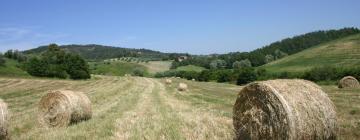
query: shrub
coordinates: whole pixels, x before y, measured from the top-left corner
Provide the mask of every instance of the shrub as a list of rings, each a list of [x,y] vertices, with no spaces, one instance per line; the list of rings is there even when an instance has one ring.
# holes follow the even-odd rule
[[[135,69],[134,69],[132,73],[133,73],[134,76],[139,76],[143,77],[145,75],[145,71],[142,69],[137,68]]]
[[[3,55],[3,54],[0,53],[0,66],[4,66],[6,61]]]
[[[70,76],[71,79],[89,79],[90,77],[89,64],[88,66],[87,62],[78,55],[72,54],[67,54],[66,57],[66,71]]]
[[[237,73],[237,79],[236,83],[237,85],[241,85],[249,83],[255,81],[257,78],[257,76],[254,69],[252,68],[241,68],[243,69],[236,70],[235,73]]]
[[[201,81],[205,81],[206,82],[210,80],[210,76],[211,74],[209,70],[204,70],[201,72],[200,73],[198,77],[198,80]]]
[[[229,82],[233,79],[231,78],[233,74],[231,70],[222,70],[218,72],[217,75],[217,82],[221,82],[219,83],[225,82]]]

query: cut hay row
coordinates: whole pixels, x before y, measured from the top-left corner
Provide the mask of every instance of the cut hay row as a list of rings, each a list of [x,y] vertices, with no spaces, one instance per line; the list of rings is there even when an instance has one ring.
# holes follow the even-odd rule
[[[347,76],[343,78],[339,81],[338,86],[338,88],[359,88],[360,86],[360,85],[357,79],[351,76]]]
[[[310,81],[300,80],[269,80],[271,81],[258,82],[252,83],[243,88],[238,95],[233,111],[233,121],[237,137],[235,139],[288,139],[292,140],[313,139],[336,139],[337,124],[335,108],[334,105],[328,97],[327,94],[322,91],[320,87]]]
[[[8,112],[7,105],[1,98],[0,100],[0,140],[5,140],[9,138],[8,131],[8,122],[9,116]]]
[[[151,138],[166,139],[233,139],[234,134],[232,106],[236,98],[235,92],[239,91],[243,87],[228,84],[208,83],[204,82],[200,83],[183,80],[178,80],[172,79],[172,85],[165,86],[166,82],[164,79],[160,80],[144,78],[136,77],[123,78],[119,77],[105,77],[107,78],[85,81],[72,81],[50,80],[32,85],[37,80],[27,79],[23,87],[13,89],[1,88],[7,90],[0,93],[9,105],[11,112],[11,117],[8,129],[12,139],[109,139],[126,134],[135,139]],[[36,119],[38,112],[37,105],[41,97],[46,94],[49,89],[66,89],[85,92],[93,102],[93,114],[91,120],[65,128],[45,129],[41,127]],[[358,108],[358,100],[357,90],[341,90],[333,86],[323,86],[332,99],[335,97],[334,103],[341,109],[339,117],[339,131],[338,138],[351,139],[356,139],[359,134],[357,125],[355,125],[359,117],[357,112]],[[180,94],[177,91],[178,84],[183,81],[190,86],[191,90]],[[151,93],[149,87],[151,81],[157,81]],[[144,98],[143,93],[149,93],[145,97],[150,97],[151,100],[146,101],[148,98]],[[157,102],[157,94],[160,95],[161,102]],[[36,91],[33,86],[42,88]],[[350,92],[353,98],[348,100]],[[144,104],[146,105],[138,107],[137,104]],[[11,94],[18,94],[22,96],[14,96]],[[120,122],[121,126],[113,122]],[[137,113],[125,113],[129,111]],[[155,136],[165,136],[159,138]],[[170,136],[180,136],[175,138]],[[123,130],[119,132],[115,130]],[[143,110],[137,110],[143,108]]]
[[[196,101],[197,106],[194,109],[194,103],[190,100],[185,99],[187,98],[177,98],[177,92],[173,91],[173,89],[166,86],[161,83],[154,80],[160,88],[159,94],[163,99],[165,104],[171,109],[174,114],[180,121],[179,125],[180,133],[183,137],[182,139],[196,140],[219,139],[232,139],[234,136],[233,131],[232,118],[223,116],[217,113],[224,111],[222,110],[215,111],[214,109],[210,108],[209,104],[205,103],[202,101]],[[215,112],[208,111],[206,110],[214,110]],[[191,94],[199,94],[197,93],[188,93]]]
[[[51,91],[40,100],[39,107],[39,121],[43,126],[48,127],[62,127],[70,125],[72,123],[81,122],[79,121],[90,119],[92,115],[91,104],[90,100],[86,95],[82,93],[65,90],[63,91],[60,90],[56,91]]]

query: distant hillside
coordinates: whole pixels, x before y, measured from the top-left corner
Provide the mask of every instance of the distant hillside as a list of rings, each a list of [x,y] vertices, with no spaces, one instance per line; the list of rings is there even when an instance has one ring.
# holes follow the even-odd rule
[[[170,57],[174,55],[174,54],[163,53],[158,51],[155,51],[147,49],[137,49],[125,48],[109,46],[98,45],[92,44],[88,44],[90,45],[67,45],[59,46],[62,48],[67,51],[79,54],[80,55],[86,59],[98,60],[125,57],[138,57],[147,58],[150,60],[175,59]],[[47,48],[47,46],[42,46],[37,48],[25,51],[23,52],[26,54],[38,54],[44,52]]]
[[[275,72],[280,72],[287,71],[294,72],[303,71],[311,68],[317,66],[336,66],[343,67],[360,66],[360,34],[357,34],[344,38],[333,41],[313,47],[300,52],[278,60],[270,63],[261,67],[270,71]]]
[[[223,60],[226,64],[226,68],[229,69],[233,68],[234,62],[238,61],[249,60],[252,66],[257,67],[266,64],[275,60],[280,59],[289,55],[295,54],[309,48],[331,41],[346,37],[360,33],[360,30],[356,28],[342,28],[344,29],[332,30],[324,30],[316,31],[284,39],[270,44],[261,48],[248,52],[235,52],[224,54],[218,55],[198,56],[194,56],[190,59],[180,62],[173,62],[172,68],[189,65],[194,65],[209,68],[212,61],[219,59]]]

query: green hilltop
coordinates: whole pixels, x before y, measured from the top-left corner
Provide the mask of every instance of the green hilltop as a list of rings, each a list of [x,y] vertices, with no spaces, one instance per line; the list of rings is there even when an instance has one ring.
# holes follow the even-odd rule
[[[314,67],[326,66],[347,67],[352,67],[360,65],[360,34],[356,34],[351,36],[339,39],[318,45],[297,53],[272,62],[262,66],[259,68],[264,68],[271,72],[301,72],[310,69]]]

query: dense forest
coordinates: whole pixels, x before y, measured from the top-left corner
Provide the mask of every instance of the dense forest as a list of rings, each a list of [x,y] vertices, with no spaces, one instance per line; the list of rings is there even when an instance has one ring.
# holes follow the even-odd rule
[[[82,57],[89,60],[99,60],[116,58],[127,57],[139,57],[150,60],[169,60],[169,59],[173,60],[178,56],[182,55],[184,54],[176,53],[164,53],[147,49],[139,49],[123,48],[119,47],[107,46],[92,44],[88,44],[90,45],[63,45],[59,47],[65,50],[65,51],[78,54]],[[25,51],[23,52],[26,54],[38,54],[42,53],[47,50],[47,46],[40,46],[40,47],[33,49]]]
[[[198,56],[194,56],[190,59],[179,62],[177,61],[173,62],[172,68],[176,68],[180,66],[190,65],[195,65],[204,67],[210,69],[222,68],[226,68],[230,69],[235,67],[237,68],[242,65],[247,66],[260,66],[275,60],[304,50],[317,45],[334,40],[348,36],[360,33],[360,30],[356,28],[345,28],[337,30],[317,31],[301,35],[296,36],[291,38],[287,38],[280,41],[275,42],[263,47],[250,52],[236,52],[225,54],[220,55]]]

